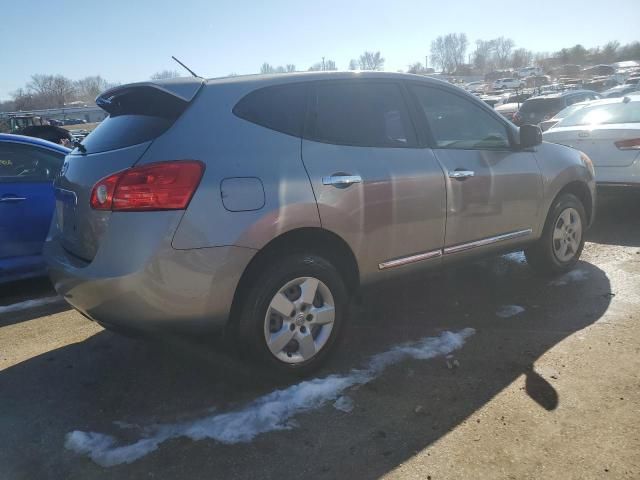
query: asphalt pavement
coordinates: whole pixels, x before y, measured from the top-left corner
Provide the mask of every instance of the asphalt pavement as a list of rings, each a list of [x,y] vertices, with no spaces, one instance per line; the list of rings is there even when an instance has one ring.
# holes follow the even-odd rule
[[[640,194],[617,192],[601,196],[595,227],[590,231],[581,262],[573,273],[552,281],[535,276],[518,253],[494,258],[369,290],[352,313],[343,343],[329,363],[310,380],[281,381],[237,360],[216,338],[171,336],[151,339],[134,339],[107,332],[58,300],[45,278],[2,286],[0,297],[0,479],[115,479],[400,478],[430,479],[469,478],[640,479]]]

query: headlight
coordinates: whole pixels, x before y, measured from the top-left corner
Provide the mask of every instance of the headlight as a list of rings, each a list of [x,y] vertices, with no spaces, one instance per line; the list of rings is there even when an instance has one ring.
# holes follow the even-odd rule
[[[592,160],[591,160],[589,156],[582,152],[580,154],[582,162],[589,171],[593,179],[594,177],[595,179],[595,171]]]

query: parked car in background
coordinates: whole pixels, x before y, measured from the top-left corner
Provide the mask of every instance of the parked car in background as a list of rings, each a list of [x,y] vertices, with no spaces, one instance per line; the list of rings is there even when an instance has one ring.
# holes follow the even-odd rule
[[[599,93],[587,90],[568,90],[557,93],[553,93],[541,96],[531,97],[523,103],[520,110],[513,116],[515,125],[530,124],[538,124],[543,121],[551,118],[568,106],[584,101],[593,100],[601,98]]]
[[[482,81],[477,81],[468,83],[464,86],[464,89],[470,92],[482,92],[484,91],[486,87],[486,83]]]
[[[518,69],[517,74],[519,78],[524,78],[542,75],[544,73],[542,69],[539,67],[525,67],[525,68]]]
[[[498,89],[516,89],[521,88],[526,84],[522,80],[513,78],[503,78],[496,80],[493,84],[493,88],[497,90]]]
[[[55,205],[52,182],[63,164],[64,157],[71,150],[58,144],[35,138],[9,134],[0,134],[0,283],[45,274],[45,266],[42,256],[42,249],[50,224]]]
[[[626,85],[622,84],[624,85],[619,85],[604,91],[601,94],[603,98],[615,98],[624,96],[630,93],[638,91],[640,87],[639,85]]]
[[[584,152],[593,160],[597,185],[629,186],[640,187],[640,95],[631,95],[626,97],[600,100],[585,106],[569,115],[542,135],[546,141],[567,145]]]
[[[590,160],[577,150],[542,142],[540,128],[528,125],[518,129],[472,95],[455,86],[431,78],[381,72],[339,73],[324,72],[212,79],[189,78],[119,86],[102,94],[96,102],[110,114],[66,159],[62,175],[56,180],[57,214],[45,247],[50,274],[57,291],[82,314],[112,328],[150,329],[187,328],[223,329],[263,365],[285,372],[308,372],[328,357],[347,320],[349,298],[359,287],[481,256],[523,249],[531,266],[550,275],[566,272],[577,263],[594,210],[595,193]]]
[[[588,104],[591,102],[579,102],[581,103],[574,104],[567,107],[562,110],[550,119],[540,122],[539,125],[543,132],[549,129],[559,122],[559,121]]]

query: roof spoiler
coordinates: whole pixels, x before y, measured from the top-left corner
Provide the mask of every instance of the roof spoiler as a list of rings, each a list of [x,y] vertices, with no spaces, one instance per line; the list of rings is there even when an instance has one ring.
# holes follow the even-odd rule
[[[123,104],[122,99],[129,98],[135,96],[147,97],[150,99],[164,98],[172,103],[181,103],[188,104],[196,95],[204,83],[204,80],[197,78],[178,78],[156,82],[140,82],[122,85],[107,90],[99,95],[95,101],[98,106],[110,114],[115,114],[122,113]]]

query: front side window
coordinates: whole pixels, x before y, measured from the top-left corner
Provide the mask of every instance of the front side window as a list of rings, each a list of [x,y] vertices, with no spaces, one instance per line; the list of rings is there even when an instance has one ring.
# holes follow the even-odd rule
[[[492,115],[470,101],[459,96],[441,89],[422,85],[410,85],[410,89],[414,94],[420,107],[425,115],[436,144],[436,148],[461,149],[502,149],[509,148],[510,144],[506,126]]]
[[[57,174],[63,162],[63,155],[50,152],[34,147],[11,143],[4,143],[0,145],[0,183],[29,182],[45,182],[52,181]]]
[[[416,142],[414,130],[399,86],[394,83],[358,81],[346,81],[342,82],[317,82],[311,96],[309,139],[321,142],[342,145],[372,147],[389,147],[394,148],[415,146]]]

